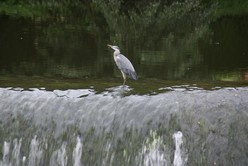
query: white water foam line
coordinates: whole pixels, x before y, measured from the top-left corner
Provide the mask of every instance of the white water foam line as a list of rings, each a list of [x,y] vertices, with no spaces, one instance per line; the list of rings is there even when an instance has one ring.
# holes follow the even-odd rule
[[[186,153],[182,150],[183,142],[183,133],[180,131],[179,131],[175,133],[174,132],[173,137],[175,145],[175,149],[174,156],[173,165],[176,166],[182,166],[186,165],[187,161],[187,155],[184,154]]]
[[[73,156],[74,164],[72,165],[77,166],[82,166],[81,162],[82,150],[83,147],[79,136],[77,138],[77,142],[76,146],[73,151]]]

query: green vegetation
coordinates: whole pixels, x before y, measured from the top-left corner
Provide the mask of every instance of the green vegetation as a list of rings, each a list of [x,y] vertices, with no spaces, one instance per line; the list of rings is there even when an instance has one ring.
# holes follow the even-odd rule
[[[248,14],[248,1],[244,0],[234,0],[236,1],[230,0],[218,0],[217,3],[218,1],[214,14],[216,18],[227,15],[241,15]]]
[[[225,15],[248,14],[248,2],[244,0],[233,1],[229,0],[208,1],[204,0],[167,0],[163,1],[153,0],[140,0],[136,1],[120,0],[90,0],[86,1],[78,0],[38,0],[6,0],[0,3],[0,13],[12,16],[28,17],[36,19],[52,19],[61,22],[74,22],[84,24],[87,29],[96,32],[109,32],[113,34],[111,40],[118,42],[123,41],[123,33],[126,39],[134,36],[141,41],[147,40],[147,33],[154,34],[153,39],[159,38],[161,35],[173,33],[182,34],[192,32],[203,25],[207,25],[218,18]],[[141,45],[150,45],[154,43],[141,43]]]
[[[163,1],[153,0],[139,0],[135,1],[123,0],[89,0],[87,1],[77,0],[11,0],[5,0],[0,3],[0,11],[8,15],[12,15],[28,17],[66,17],[68,18],[73,15],[79,15],[88,12],[94,13],[95,12],[103,14],[106,18],[111,19],[111,15],[123,15],[127,16],[130,20],[135,21],[144,21],[147,23],[151,21],[156,21],[152,19],[155,17],[158,19],[161,18],[168,19],[172,17],[176,19],[180,18],[183,15],[191,13],[196,13],[199,11],[212,14],[218,17],[223,15],[242,14],[248,14],[248,1],[244,0],[235,0],[237,1],[229,0],[213,0],[209,1],[203,0],[167,0]],[[109,21],[114,21],[112,20],[106,20]]]
[[[102,32],[109,32],[116,35],[111,37],[117,42],[122,41],[122,34],[127,34],[129,38],[135,37],[143,41],[147,33],[152,33],[154,34],[153,38],[159,38],[163,34],[175,33],[182,34],[194,31],[197,27],[208,24],[218,18],[227,15],[248,14],[248,1],[242,0],[233,1],[229,0],[208,1],[204,0],[167,0],[163,1],[153,0],[124,1],[118,0],[90,0],[86,1],[78,0],[38,0],[6,0],[0,3],[0,13],[12,16],[30,17],[36,19],[52,19],[57,21],[61,21],[83,23],[87,25],[87,29]],[[147,46],[153,43],[146,43]],[[102,25],[106,25],[104,29]]]
[[[45,18],[54,17],[62,17],[65,15],[69,15],[73,10],[71,9],[81,5],[80,1],[68,1],[64,0],[60,1],[40,0],[39,1],[33,0],[6,0],[2,2],[1,1],[0,10],[1,12],[12,16],[19,16],[36,18],[39,17]]]
[[[86,1],[74,0],[38,0],[40,1],[32,0],[7,0],[0,2],[0,12],[8,15],[17,16],[30,17],[35,18],[40,17],[44,18],[55,17],[61,19],[69,19],[75,16],[82,17],[93,20],[96,15],[105,17],[106,21],[110,26],[110,22],[115,30],[116,25],[123,21],[129,21],[134,22],[141,26],[147,26],[159,24],[166,24],[170,23],[173,24],[182,19],[186,21],[197,17],[197,22],[205,20],[205,17],[210,14],[214,18],[220,17],[224,15],[241,14],[248,14],[248,2],[244,0],[236,0],[238,1],[228,0],[209,1],[203,0],[175,0],[177,1],[167,0],[163,1],[153,0],[124,1],[118,0],[90,0]],[[95,21],[99,20],[95,17]]]

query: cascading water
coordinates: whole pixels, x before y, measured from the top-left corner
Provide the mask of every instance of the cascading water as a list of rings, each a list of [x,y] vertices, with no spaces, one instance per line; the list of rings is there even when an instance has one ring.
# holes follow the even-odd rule
[[[69,165],[80,166],[88,165],[123,166],[129,165],[146,166],[167,166],[172,165],[176,166],[195,165],[248,165],[247,153],[248,149],[248,120],[248,88],[226,88],[215,90],[188,90],[181,87],[179,91],[175,88],[169,91],[155,95],[127,95],[122,92],[113,90],[97,94],[92,90],[86,90],[48,91],[36,89],[28,90],[5,88],[0,88],[0,166],[29,166],[38,165],[65,166]]]
[[[12,160],[13,164],[11,165],[15,165],[17,166],[21,165],[20,156],[20,152],[22,143],[22,139],[14,139],[13,142],[13,147],[12,156]],[[24,166],[24,163],[23,164]]]
[[[179,131],[175,133],[174,132],[173,136],[175,144],[174,160],[173,163],[174,166],[182,166],[186,165],[187,159],[187,157],[186,156],[182,157],[183,155],[182,149],[181,149],[183,142],[183,135],[181,131]]]
[[[33,139],[31,141],[30,147],[29,158],[28,156],[29,161],[28,165],[31,166],[37,165],[41,165],[43,152],[40,146],[40,142],[37,140],[37,136],[35,135]]]
[[[79,135],[77,138],[77,142],[76,146],[73,151],[73,156],[74,164],[72,165],[77,166],[81,166],[81,161],[82,149],[82,145]]]
[[[61,147],[62,148],[57,149],[59,150],[54,151],[50,160],[50,165],[57,166],[66,166],[67,164],[68,158],[66,152],[66,148],[67,144],[64,142]]]
[[[4,140],[3,153],[3,161],[2,162],[3,166],[8,166],[9,164],[9,158],[10,144],[9,142],[5,142]]]
[[[159,137],[156,132],[151,131],[150,134],[151,138],[149,137],[147,138],[143,144],[142,149],[140,153],[139,160],[139,165],[142,166],[149,166],[153,165],[160,166],[164,166],[171,165],[166,162],[168,162],[165,155],[165,142],[164,144],[163,139],[160,135]]]

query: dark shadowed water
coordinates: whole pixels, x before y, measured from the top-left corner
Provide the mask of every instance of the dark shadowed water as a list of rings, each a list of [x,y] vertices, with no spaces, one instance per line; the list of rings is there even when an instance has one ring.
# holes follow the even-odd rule
[[[153,34],[147,34],[145,39],[139,39],[139,31],[135,37],[128,34],[121,34],[103,31],[104,28],[99,27],[101,31],[93,29],[85,29],[88,27],[81,22],[71,23],[61,21],[17,18],[5,16],[1,16],[0,23],[0,29],[1,33],[0,40],[0,72],[1,78],[0,83],[4,86],[20,86],[24,84],[22,78],[20,82],[12,78],[27,76],[32,80],[32,78],[40,78],[40,80],[48,78],[63,79],[72,79],[72,84],[75,80],[83,82],[88,79],[89,83],[84,88],[99,85],[106,88],[113,83],[117,85],[122,82],[120,73],[114,63],[111,50],[106,46],[108,43],[117,45],[121,48],[121,52],[131,60],[141,81],[148,86],[152,82],[148,79],[154,79],[162,81],[170,81],[191,82],[197,83],[203,81],[207,83],[214,81],[223,81],[247,83],[248,77],[248,34],[247,30],[248,26],[248,17],[224,17],[207,26],[198,27],[195,31],[184,32],[183,34],[174,33],[168,34],[167,32],[158,37]],[[43,83],[38,83],[43,87],[49,87],[48,82],[44,81]],[[34,84],[32,87],[40,87]],[[73,85],[69,88],[74,88]]]
[[[65,21],[64,19],[18,18],[1,15],[0,22],[0,166],[32,166],[36,165],[69,166],[97,165],[102,166],[158,166],[239,165],[248,165],[248,159],[248,30],[248,16],[223,17],[208,25],[202,25],[192,30],[182,26],[182,31],[169,32],[163,31],[161,27],[151,27],[150,31],[143,31],[132,28],[130,22],[130,31],[112,31],[107,22],[97,20],[97,24],[91,24],[83,19],[79,20]],[[114,63],[112,53],[107,44],[119,45],[121,52],[128,57],[133,64],[138,75],[138,80],[134,81],[129,79],[126,86],[121,86],[122,82],[121,74]]]

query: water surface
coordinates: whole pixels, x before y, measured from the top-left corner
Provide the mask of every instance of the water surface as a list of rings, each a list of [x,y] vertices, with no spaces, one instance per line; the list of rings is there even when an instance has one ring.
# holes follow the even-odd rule
[[[158,38],[153,35],[148,33],[145,40],[140,41],[139,35],[130,37],[130,34],[120,34],[102,31],[101,32],[91,29],[87,29],[83,22],[70,22],[42,20],[23,18],[15,18],[3,15],[0,20],[1,24],[0,51],[0,61],[1,86],[25,86],[29,81],[37,78],[44,79],[44,83],[37,83],[33,82],[33,87],[44,87],[49,86],[49,79],[54,79],[63,80],[71,82],[87,82],[86,88],[99,84],[106,88],[115,85],[121,84],[122,80],[121,75],[114,63],[111,50],[105,45],[109,43],[117,45],[121,48],[122,53],[130,59],[134,66],[141,82],[147,86],[154,84],[153,79],[157,82],[162,82],[179,81],[183,84],[190,82],[197,84],[201,82],[209,83],[221,81],[228,83],[233,82],[235,87],[235,83],[247,84],[248,60],[247,40],[248,38],[247,28],[248,16],[225,17],[217,20],[210,25],[200,27],[194,31],[190,31],[182,34],[174,33],[165,33]],[[22,82],[25,77],[30,78],[26,83]],[[127,81],[129,85],[136,84],[132,81]],[[20,82],[17,78],[20,77]]]

